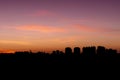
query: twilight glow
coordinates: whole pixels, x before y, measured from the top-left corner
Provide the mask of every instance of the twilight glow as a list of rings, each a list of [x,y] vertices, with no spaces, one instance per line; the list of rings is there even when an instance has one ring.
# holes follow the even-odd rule
[[[0,53],[3,52],[9,53],[11,52],[24,50],[41,51],[52,52],[50,51],[58,49],[60,50],[64,50],[64,48],[68,46],[73,48],[77,46],[82,48],[84,46],[95,46],[102,45],[108,48],[110,48],[117,49],[120,53],[120,0],[0,0]]]

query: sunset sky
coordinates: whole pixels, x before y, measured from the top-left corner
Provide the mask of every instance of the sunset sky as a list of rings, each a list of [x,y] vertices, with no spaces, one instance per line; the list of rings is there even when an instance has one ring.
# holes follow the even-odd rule
[[[50,52],[53,50],[64,50],[65,47],[72,47],[72,48],[77,46],[82,48],[84,46],[96,46],[100,45],[109,48],[117,49],[120,53],[120,0],[0,0],[0,52],[5,52],[22,51],[26,50],[39,51],[43,51]]]

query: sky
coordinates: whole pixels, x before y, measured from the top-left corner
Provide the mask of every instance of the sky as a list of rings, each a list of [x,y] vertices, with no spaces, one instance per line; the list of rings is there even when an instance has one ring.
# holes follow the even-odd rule
[[[98,46],[100,45],[109,48],[117,49],[119,53],[120,51],[120,0],[0,0],[0,52],[6,52],[23,51],[29,50],[36,51],[43,51],[50,52],[58,49],[63,51],[65,47],[69,47],[68,46],[72,48],[78,46],[76,47],[91,46]]]

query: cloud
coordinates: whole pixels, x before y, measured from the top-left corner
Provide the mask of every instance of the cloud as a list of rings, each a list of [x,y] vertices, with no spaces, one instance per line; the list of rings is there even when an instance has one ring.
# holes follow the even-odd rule
[[[101,32],[99,33],[106,32],[119,32],[120,30],[120,29],[119,29],[112,27],[113,28],[109,27],[96,27],[98,26],[95,27],[91,26],[87,26],[76,24],[74,25],[73,25],[70,27],[74,29],[73,30],[87,32]]]
[[[16,26],[13,28],[16,30],[22,31],[37,32],[45,34],[49,34],[53,33],[51,34],[55,33],[56,34],[61,33],[65,34],[80,33],[88,33],[86,34],[91,33],[97,33],[102,34],[100,33],[105,34],[110,35],[108,34],[113,35],[114,35],[118,33],[119,33],[120,30],[115,28],[100,27],[87,26],[78,24],[73,24],[75,25],[66,25],[59,27],[61,26],[51,26],[37,25],[30,25]]]
[[[14,27],[18,30],[29,31],[35,31],[43,33],[50,33],[61,32],[65,32],[67,31],[63,28],[57,27],[46,26],[32,25],[27,25],[25,26],[20,26]]]
[[[85,26],[77,24],[73,25],[72,24],[72,28],[77,31],[89,32],[93,32],[98,30],[92,27],[86,26]]]
[[[11,44],[24,45],[29,45],[30,43],[24,41],[20,41],[8,40],[0,40],[0,44]]]
[[[67,25],[63,27],[55,26],[49,26],[35,25],[26,25],[13,27],[17,30],[24,31],[33,31],[43,33],[49,33],[47,34],[54,33],[65,33],[78,32],[87,32],[87,33],[91,32],[89,33],[94,32],[98,32],[109,31],[102,28],[96,28],[82,25],[74,24],[76,25]]]

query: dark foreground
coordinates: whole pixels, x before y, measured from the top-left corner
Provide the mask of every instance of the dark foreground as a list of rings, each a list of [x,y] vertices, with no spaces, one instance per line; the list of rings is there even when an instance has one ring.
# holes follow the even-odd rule
[[[60,65],[63,64],[68,65],[66,64],[75,65],[90,64],[120,64],[120,56],[119,54],[111,55],[92,55],[90,56],[89,54],[89,56],[81,54],[79,55],[73,55],[57,54],[1,54],[0,57],[0,65],[5,64],[24,64],[22,65],[26,64],[24,65],[29,64],[44,65],[49,65],[56,64]]]

